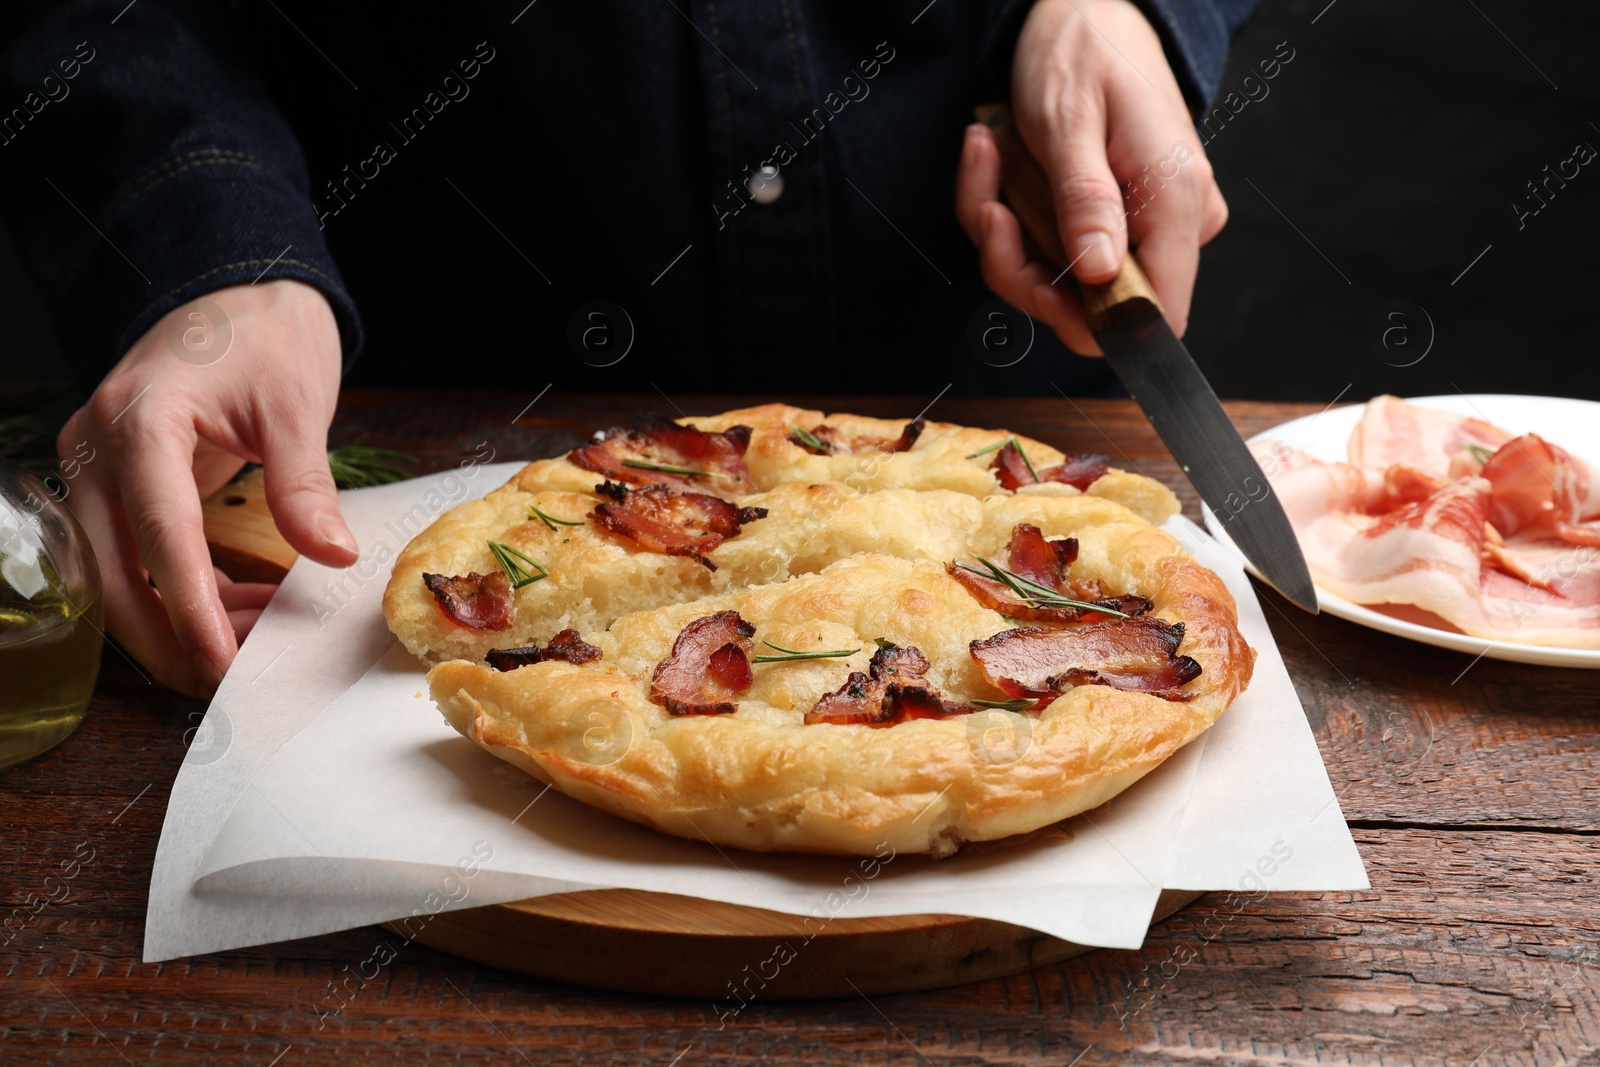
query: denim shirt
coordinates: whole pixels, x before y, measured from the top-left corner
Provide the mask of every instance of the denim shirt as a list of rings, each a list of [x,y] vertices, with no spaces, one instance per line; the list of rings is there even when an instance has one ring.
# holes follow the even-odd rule
[[[936,392],[951,382],[967,393],[1095,392],[1107,381],[1098,363],[1069,355],[1041,329],[1028,358],[1010,367],[976,356],[970,326],[989,304],[974,252],[952,215],[955,163],[974,105],[1006,98],[1012,49],[1031,0],[891,0],[870,4],[812,0],[592,0],[440,5],[173,0],[71,0],[9,4],[0,24],[0,208],[78,374],[95,379],[166,312],[219,287],[290,277],[317,286],[337,313],[347,360],[368,349],[353,378],[363,382],[753,393]],[[1216,91],[1228,43],[1255,0],[1141,0],[1196,111]]]

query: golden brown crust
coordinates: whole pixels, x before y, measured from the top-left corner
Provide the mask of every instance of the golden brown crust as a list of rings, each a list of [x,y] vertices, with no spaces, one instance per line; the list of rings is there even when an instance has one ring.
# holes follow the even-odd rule
[[[499,757],[586,803],[675,834],[751,849],[869,854],[883,846],[944,856],[963,843],[1025,833],[1106,802],[1208,727],[1247,685],[1255,656],[1237,631],[1232,599],[1218,577],[1196,564],[1173,539],[1153,526],[1178,510],[1170,490],[1138,475],[1112,470],[1083,492],[1058,483],[1005,492],[978,451],[1013,435],[929,422],[909,451],[816,455],[789,440],[794,428],[830,427],[836,440],[897,439],[906,422],[766,405],[684,420],[712,432],[749,425],[748,488],[732,502],[768,511],[710,552],[715,571],[691,559],[649,552],[584,520],[599,501],[596,475],[561,458],[535,461],[486,497],[448,511],[400,552],[383,602],[388,623],[412,652],[438,664],[428,675],[434,697],[452,725]],[[905,722],[889,728],[803,723],[804,712],[870,659],[876,637],[920,648],[932,663],[927,679],[955,701],[1003,697],[984,680],[967,647],[1014,624],[974,600],[943,568],[952,559],[999,555],[1022,521],[1080,543],[1073,574],[1116,592],[1145,594],[1160,617],[1187,626],[1180,652],[1202,664],[1186,703],[1091,684],[1070,690],[1037,715],[998,711]],[[686,624],[720,610],[735,610],[757,627],[757,639],[792,648],[860,648],[850,657],[760,665],[732,715],[672,716],[648,699],[651,675]],[[491,538],[538,560],[549,576],[517,590],[513,626],[490,633],[456,625],[439,608],[420,576],[492,571]],[[551,660],[500,673],[481,663],[488,648],[540,643],[575,627],[604,657],[581,665]],[[1038,441],[1018,439],[1036,465],[1057,465],[1064,456]],[[579,525],[545,525],[530,509]]]
[[[819,574],[622,617],[607,631],[584,636],[604,651],[604,659],[581,667],[548,662],[503,674],[462,660],[439,665],[428,676],[434,697],[458,731],[580,800],[672,833],[755,850],[868,853],[886,843],[901,851],[947,854],[961,843],[1025,833],[1103,803],[1206,729],[1248,683],[1254,656],[1236,629],[1233,600],[1217,577],[1196,564],[1173,539],[1117,506],[1095,501],[1103,521],[1079,526],[1080,557],[1074,572],[1152,598],[1158,616],[1187,624],[1181,651],[1204,667],[1186,703],[1094,685],[1071,689],[1035,717],[1000,711],[879,728],[802,724],[803,712],[853,670],[863,670],[877,638],[918,646],[933,664],[928,678],[955,699],[996,698],[968,654],[967,644],[1010,627],[1009,621],[979,605],[933,561],[862,555],[839,561]],[[762,638],[787,647],[860,647],[852,658],[760,665],[736,715],[674,718],[648,700],[648,676],[688,621],[727,608],[739,611]]]
[[[580,521],[603,499],[593,491],[600,477],[561,458],[534,461],[482,500],[465,503],[444,514],[400,552],[382,603],[390,626],[410,651],[431,663],[452,658],[480,659],[488,649],[542,641],[561,628],[600,629],[620,614],[810,573],[858,551],[947,560],[963,552],[990,550],[1006,538],[974,546],[966,537],[990,507],[1009,514],[1007,500],[1087,497],[1114,500],[1157,524],[1177,512],[1176,498],[1165,486],[1139,475],[1113,470],[1091,485],[1088,495],[1058,484],[1029,487],[1015,496],[1000,489],[988,467],[991,455],[969,460],[967,456],[1012,434],[929,422],[911,451],[817,457],[788,440],[794,427],[834,426],[844,436],[898,437],[906,421],[837,415],[772,404],[684,420],[712,432],[743,424],[754,428],[746,457],[751,491],[734,497],[737,505],[765,507],[770,512],[707,555],[718,565],[714,573],[691,559],[650,553],[587,523],[550,529],[530,513],[530,504],[557,519]],[[443,614],[422,583],[421,574],[489,573],[497,566],[487,544],[490,539],[515,547],[547,567],[551,575],[516,592],[516,620],[510,630],[488,633],[460,627]],[[1018,439],[1039,465],[1060,463],[1063,454],[1027,437]]]
[[[916,490],[947,489],[980,497],[1002,491],[991,469],[993,453],[970,459],[972,454],[1014,437],[1038,469],[1058,465],[1066,458],[1062,452],[1034,439],[1002,430],[988,430],[928,421],[910,452],[815,455],[789,439],[796,426],[810,431],[820,424],[835,428],[841,438],[868,437],[895,439],[908,420],[875,418],[771,404],[682,420],[712,432],[736,425],[750,425],[754,430],[746,457],[753,486],[764,488],[784,482],[839,482],[860,489],[907,488]],[[1089,487],[1088,493],[1116,500],[1154,524],[1162,523],[1180,510],[1174,495],[1160,482],[1114,469]],[[1023,490],[1075,493],[1069,486],[1053,485]]]

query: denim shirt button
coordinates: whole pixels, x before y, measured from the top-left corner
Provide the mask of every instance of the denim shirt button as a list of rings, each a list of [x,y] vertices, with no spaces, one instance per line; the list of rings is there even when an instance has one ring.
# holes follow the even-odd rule
[[[781,197],[784,190],[784,181],[779,172],[778,167],[769,164],[761,167],[747,179],[746,186],[753,201],[761,205],[769,205],[775,202]]]

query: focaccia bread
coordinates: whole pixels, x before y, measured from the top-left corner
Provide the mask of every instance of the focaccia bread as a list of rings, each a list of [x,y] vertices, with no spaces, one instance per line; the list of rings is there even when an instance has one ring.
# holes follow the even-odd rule
[[[1052,503],[1085,495],[1120,502],[1155,524],[1179,510],[1172,492],[1151,479],[1098,465],[1080,484],[1044,480],[1009,492],[997,478],[995,443],[1015,440],[1031,468],[1046,473],[1069,458],[1044,444],[1006,433],[928,422],[905,452],[880,452],[873,444],[898,440],[908,424],[770,405],[684,421],[716,435],[740,425],[753,427],[743,458],[748,468],[731,477],[697,480],[679,488],[723,494],[733,510],[765,509],[765,516],[736,525],[737,533],[701,552],[675,556],[648,548],[586,519],[600,505],[616,506],[596,489],[607,477],[564,458],[532,462],[498,490],[448,511],[412,541],[398,556],[383,602],[389,626],[412,653],[431,663],[453,658],[481,659],[490,648],[525,645],[566,628],[601,629],[622,614],[810,573],[857,552],[947,560],[963,553],[986,553],[1005,543],[1020,500],[1039,502],[1030,512],[1052,537],[1071,533],[1053,518],[1066,512]],[[467,627],[441,607],[422,576],[492,575],[500,566],[490,542],[509,547],[543,566],[546,576],[510,592],[514,607],[505,626]],[[821,426],[860,452],[814,455],[790,440],[795,429]],[[639,481],[670,474],[639,469]]]
[[[1183,701],[1095,684],[1071,687],[1035,712],[976,707],[941,718],[912,718],[887,727],[805,721],[807,712],[866,668],[880,640],[921,650],[930,665],[925,678],[951,703],[982,699],[1001,703],[1008,694],[987,681],[969,647],[1013,628],[1012,622],[976,601],[939,563],[863,555],[839,561],[816,575],[622,617],[609,630],[583,636],[602,656],[580,665],[554,660],[503,672],[467,660],[444,663],[429,672],[431,692],[453,727],[494,754],[579,800],[672,834],[750,849],[869,854],[887,844],[899,851],[947,855],[962,844],[1025,833],[1095,807],[1125,789],[1211,725],[1249,682],[1254,656],[1235,628],[1233,601],[1217,577],[1195,564],[1169,536],[1130,517],[1079,533],[1094,573],[1153,599],[1155,617],[1183,625],[1180,652],[1201,666]],[[758,663],[732,714],[674,714],[651,699],[653,676],[688,624],[729,610],[753,627],[753,639],[792,649],[859,649],[847,658]]]
[[[671,833],[754,850],[872,853],[879,846],[944,856],[963,844],[1028,832],[1104,803],[1208,727],[1249,683],[1254,654],[1237,630],[1234,602],[1221,581],[1154,525],[1178,510],[1171,493],[1150,479],[1109,469],[1103,456],[1066,455],[1023,437],[944,424],[903,423],[772,406],[606,432],[563,458],[533,462],[497,491],[446,513],[401,552],[383,602],[390,626],[412,652],[436,665],[428,676],[433,696],[454,727],[489,751],[577,799]]]

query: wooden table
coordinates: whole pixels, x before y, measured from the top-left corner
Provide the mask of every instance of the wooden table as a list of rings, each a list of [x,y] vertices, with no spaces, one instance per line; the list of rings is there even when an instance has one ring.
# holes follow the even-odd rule
[[[1374,883],[1371,892],[1277,894],[1263,901],[1214,893],[1154,928],[1142,952],[1102,951],[1013,978],[927,993],[806,1003],[756,1002],[724,1030],[705,1003],[610,993],[526,979],[411,946],[367,983],[344,1011],[321,1021],[315,1013],[336,976],[358,969],[387,935],[375,928],[156,965],[139,963],[146,893],[166,799],[203,704],[149,686],[110,649],[87,723],[65,746],[0,776],[4,909],[16,932],[0,950],[0,1062],[94,1064],[520,1063],[546,1065],[746,1063],[1029,1064],[1600,1064],[1600,909],[1594,875],[1600,856],[1600,675],[1484,661],[1386,637],[1332,617],[1309,617],[1257,587]],[[332,437],[405,449],[435,470],[461,461],[486,440],[501,459],[548,455],[640,410],[699,412],[730,406],[725,398],[572,396],[492,393],[416,394],[382,391],[346,395]],[[1026,433],[1068,450],[1096,450],[1173,486],[1194,518],[1196,497],[1129,401],[943,399],[931,416]],[[1228,408],[1246,434],[1314,409],[1304,405],[1233,403]],[[909,418],[928,401],[915,398],[793,401]]]

